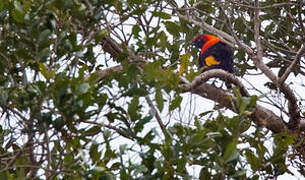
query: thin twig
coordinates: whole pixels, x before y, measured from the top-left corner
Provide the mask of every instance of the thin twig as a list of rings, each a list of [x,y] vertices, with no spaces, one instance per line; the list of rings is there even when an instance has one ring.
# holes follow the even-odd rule
[[[301,57],[305,54],[305,45],[304,43],[303,47],[301,47],[298,51],[296,56],[294,60],[289,66],[279,80],[279,84],[280,84],[284,83],[286,79],[287,79],[293,68],[296,64],[296,63],[300,61]]]
[[[149,96],[147,96],[149,95],[145,96],[145,98],[153,113],[158,123],[161,128],[162,131],[165,136],[169,135],[168,134],[165,126],[162,121],[161,117],[153,103]]]
[[[118,127],[108,124],[100,123],[92,121],[83,121],[83,123],[86,123],[96,125],[100,127],[105,127],[111,129],[115,131],[121,135],[127,138],[136,138],[136,137],[133,133],[129,132],[126,131],[118,128]]]
[[[259,1],[257,0],[255,0],[255,4],[256,8],[254,11],[254,38],[256,43],[257,51],[257,58],[260,60],[262,60],[263,55],[263,51],[262,44],[261,44],[259,32],[260,32],[260,27],[259,12],[260,14],[259,5]]]
[[[305,2],[300,0],[299,2],[298,9],[298,19],[301,29],[303,33],[302,35],[303,43],[305,40],[305,28],[303,22],[302,16],[302,12],[305,12],[303,11],[302,10],[303,6],[304,8]]]

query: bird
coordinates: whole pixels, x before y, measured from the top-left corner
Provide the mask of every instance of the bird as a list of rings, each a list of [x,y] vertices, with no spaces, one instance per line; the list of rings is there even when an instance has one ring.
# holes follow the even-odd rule
[[[233,64],[233,51],[231,47],[219,38],[213,35],[205,34],[200,34],[193,38],[193,43],[192,43],[195,47],[200,49],[199,58],[199,68],[204,67],[205,67],[203,71],[203,72],[207,71],[211,69],[222,69],[228,72],[233,74],[234,73]]]

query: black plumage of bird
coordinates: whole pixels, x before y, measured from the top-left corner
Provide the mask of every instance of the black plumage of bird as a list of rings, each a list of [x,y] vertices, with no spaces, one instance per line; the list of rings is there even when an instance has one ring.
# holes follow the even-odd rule
[[[193,41],[193,45],[198,48],[200,49],[199,60],[199,68],[204,67],[205,67],[203,71],[204,72],[211,69],[222,69],[230,73],[234,73],[233,64],[233,52],[230,46],[222,41],[221,40],[221,39],[215,36],[211,35],[202,34],[195,37],[194,37]]]

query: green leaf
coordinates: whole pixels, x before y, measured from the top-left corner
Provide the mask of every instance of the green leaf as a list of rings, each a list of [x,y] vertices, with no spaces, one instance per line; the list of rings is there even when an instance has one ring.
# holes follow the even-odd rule
[[[192,135],[189,141],[189,144],[193,146],[198,146],[196,145],[204,144],[205,146],[208,145],[208,146],[211,145],[211,146],[213,145],[206,142],[208,142],[210,138],[209,137],[207,138],[206,136],[207,132],[206,130],[202,130],[196,133],[197,134]]]
[[[86,136],[93,136],[101,132],[101,128],[98,126],[94,126],[92,127],[86,131],[85,131],[83,135]]]
[[[0,11],[2,11],[5,4],[5,2],[4,1],[0,1]]]
[[[235,152],[228,158],[226,162],[229,163],[232,161],[235,161],[239,159],[240,155],[240,153],[236,150],[237,151],[233,151]]]
[[[166,33],[163,31],[160,33],[159,41],[160,40],[159,46],[160,45],[163,51],[165,51],[166,48],[170,47],[170,45],[168,41]]]
[[[243,17],[240,17],[236,19],[234,23],[234,28],[239,30],[240,32],[244,32],[246,29],[246,27],[244,23]]]
[[[0,174],[0,179],[7,180],[8,178],[7,172],[6,171],[2,171]]]
[[[292,135],[285,133],[277,133],[279,134],[274,134],[273,137],[274,137],[274,141],[275,145],[280,147],[282,148],[286,148],[290,145],[294,143],[296,136],[297,135]]]
[[[24,13],[21,3],[19,1],[15,0],[14,3],[14,8],[11,13],[12,13],[12,16],[15,21],[22,23],[24,20]]]
[[[171,103],[169,107],[170,112],[171,111],[175,109],[180,106],[180,105],[182,101],[182,97],[179,95],[177,96],[176,97]]]
[[[113,164],[112,163],[110,170],[119,170],[119,169],[121,165],[121,163],[117,162]],[[115,180],[115,178],[112,179]]]
[[[64,47],[67,51],[71,51],[73,48],[73,46],[70,40],[69,39],[65,39],[63,43]]]
[[[164,23],[166,28],[169,33],[176,37],[180,37],[179,29],[180,29],[178,25],[176,23],[169,21],[165,22]]]
[[[251,166],[252,170],[254,171],[258,170],[259,167],[261,162],[259,158],[257,158],[251,150],[246,150],[246,158],[248,162]]]
[[[256,106],[256,103],[258,99],[258,96],[254,95],[250,97],[250,100],[248,104],[247,105],[248,108],[252,108]]]
[[[202,125],[198,118],[198,116],[194,116],[196,117],[193,119],[195,119],[194,124],[195,125],[197,129],[201,129],[202,127]]]
[[[171,15],[168,14],[164,12],[160,11],[156,12],[158,11],[155,11],[151,13],[153,14],[151,15],[156,16],[162,19],[171,19]]]
[[[97,43],[100,43],[103,39],[104,38],[109,35],[109,31],[105,29],[98,31],[95,36],[95,39]]]
[[[96,162],[100,160],[101,156],[101,152],[98,151],[98,144],[95,144],[95,143],[91,145],[89,152],[90,157],[94,163],[95,162]]]
[[[246,175],[246,171],[247,173],[246,169],[242,169],[237,171],[230,177],[234,178],[247,176]]]
[[[162,112],[164,104],[164,100],[162,94],[161,89],[158,88],[156,91],[155,97],[157,105],[158,108],[160,112]]]
[[[152,116],[147,116],[139,120],[136,124],[134,128],[136,134],[137,133],[142,131],[145,124],[149,122],[152,118]]]
[[[243,114],[246,109],[246,107],[247,107],[245,102],[240,92],[238,87],[233,87],[232,89],[234,94],[236,97],[236,101],[239,108],[239,114]]]
[[[119,150],[120,154],[122,154],[123,155],[127,149],[128,147],[128,145],[126,144],[121,145],[119,146]]]
[[[137,26],[133,26],[132,29],[132,33],[135,37],[139,37],[139,32],[141,31],[140,27],[136,25]]]
[[[89,83],[83,83],[78,86],[78,91],[80,94],[84,94],[87,93],[90,87]]]
[[[42,31],[39,35],[39,42],[42,43],[48,40],[49,40],[49,36],[51,33],[52,32],[48,29],[46,29]]]
[[[179,75],[182,75],[186,70],[190,63],[189,59],[191,55],[190,53],[185,53],[185,54],[181,56],[181,60],[180,65]]]
[[[46,62],[47,60],[50,56],[51,52],[49,48],[50,47],[47,47],[43,49],[39,52],[39,58],[40,62]]]
[[[228,161],[234,159],[233,157],[236,152],[236,150],[237,140],[233,140],[232,142],[227,145],[224,153],[223,157],[225,161],[226,162],[230,162]]]
[[[198,116],[201,117],[205,116],[214,112],[215,111],[210,110],[212,111],[206,111],[199,114]]]
[[[7,90],[3,89],[5,88],[0,87],[0,105],[2,106],[6,106],[8,98],[8,94]]]
[[[248,130],[251,126],[251,122],[252,122],[250,118],[248,117],[244,117],[242,116],[238,119],[240,119],[239,127],[240,133],[242,133]]]
[[[131,120],[134,121],[140,118],[138,113],[139,105],[139,98],[138,96],[134,96],[130,103],[129,102],[128,109],[128,113],[130,117]]]
[[[187,160],[186,157],[181,157],[183,158],[179,158],[177,164],[177,171],[179,172],[183,172],[186,167]]]
[[[48,72],[47,68],[44,63],[39,63],[39,68],[42,75],[47,79],[49,79],[48,73],[47,70]]]
[[[209,173],[208,168],[204,167],[202,168],[201,168],[199,176],[200,180],[208,180],[212,179],[211,176],[210,171]]]

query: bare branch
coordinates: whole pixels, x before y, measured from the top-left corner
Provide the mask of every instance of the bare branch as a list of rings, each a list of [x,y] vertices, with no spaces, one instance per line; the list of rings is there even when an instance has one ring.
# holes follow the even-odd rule
[[[221,69],[214,69],[207,71],[203,73],[196,77],[194,81],[193,81],[191,86],[194,87],[196,87],[212,78],[218,78],[224,81],[229,82],[240,88],[241,94],[244,96],[250,96],[247,90],[239,80],[232,74],[225,71]]]
[[[205,83],[201,84],[193,83],[192,84],[188,86],[183,86],[183,91],[186,92],[191,92],[206,98],[214,101],[218,103],[222,106],[228,108],[233,111],[237,113],[237,109],[233,106],[236,102],[236,98],[227,92],[222,89],[216,87],[212,85]],[[263,126],[269,129],[273,132],[276,133],[283,132],[287,130],[286,124],[282,121],[282,119],[271,111],[257,104],[253,116],[254,114],[254,120],[259,126]],[[192,86],[193,85],[197,85],[196,87]],[[201,80],[196,80],[199,81]]]
[[[254,9],[261,9],[276,8],[282,8],[284,6],[289,6],[296,5],[296,3],[294,2],[277,3],[274,3],[274,4],[261,7],[254,6],[248,5],[246,5],[242,3],[239,2],[241,1],[234,2],[236,1],[231,1],[231,3],[236,5],[240,7],[244,7]]]
[[[117,66],[112,67],[102,70],[97,71],[96,73],[98,77],[98,80],[100,80],[104,78],[105,77],[109,76],[111,72],[120,72],[124,69],[123,68],[121,65],[117,65]],[[91,75],[87,76],[86,75],[85,80],[88,80],[89,79]]]
[[[300,26],[301,29],[303,33],[302,38],[304,43],[305,37],[305,29],[302,18],[302,12],[303,12],[302,8],[304,7],[305,3],[304,1],[299,1],[298,10],[298,19]]]
[[[296,56],[294,60],[289,66],[279,80],[279,84],[285,83],[284,82],[288,77],[296,63],[300,61],[301,57],[305,54],[305,45],[304,43],[303,47],[301,47],[298,51]]]
[[[145,98],[154,115],[163,133],[163,134],[167,136],[168,135],[165,125],[164,125],[160,116],[152,101],[149,96],[145,96]]]
[[[102,45],[103,50],[108,53],[114,58],[116,59],[122,52],[123,54],[123,52],[120,47],[110,36],[106,36],[101,43]]]
[[[116,41],[109,36],[106,36],[101,43],[103,50],[111,55],[111,57],[117,60],[118,56],[123,53],[123,51]],[[112,72],[121,72],[123,69],[124,68],[120,65],[118,65],[116,66],[102,70],[97,71],[96,73],[98,76],[98,78],[99,80],[107,76]],[[136,56],[129,50],[128,62],[132,63],[143,62],[136,65],[142,66],[146,63],[148,63],[142,57]],[[90,77],[90,74],[89,76],[86,76],[85,78],[87,81]]]
[[[260,12],[259,7],[259,1],[257,0],[255,0],[255,4],[256,8],[254,11],[254,38],[256,43],[257,53],[257,58],[260,60],[262,60],[263,55],[263,51],[262,44],[261,44],[259,32],[260,32],[260,27],[259,12]]]
[[[226,43],[232,47],[234,47],[234,44],[237,44],[236,40],[232,36],[225,32],[217,29],[212,26],[208,24],[203,21],[198,21],[194,19],[191,17],[182,15],[182,14],[177,11],[176,10],[177,15],[181,18],[197,26],[199,26],[203,29],[211,33],[223,38],[222,40]],[[249,54],[254,54],[254,51],[248,46],[242,42],[240,42],[241,47]]]

